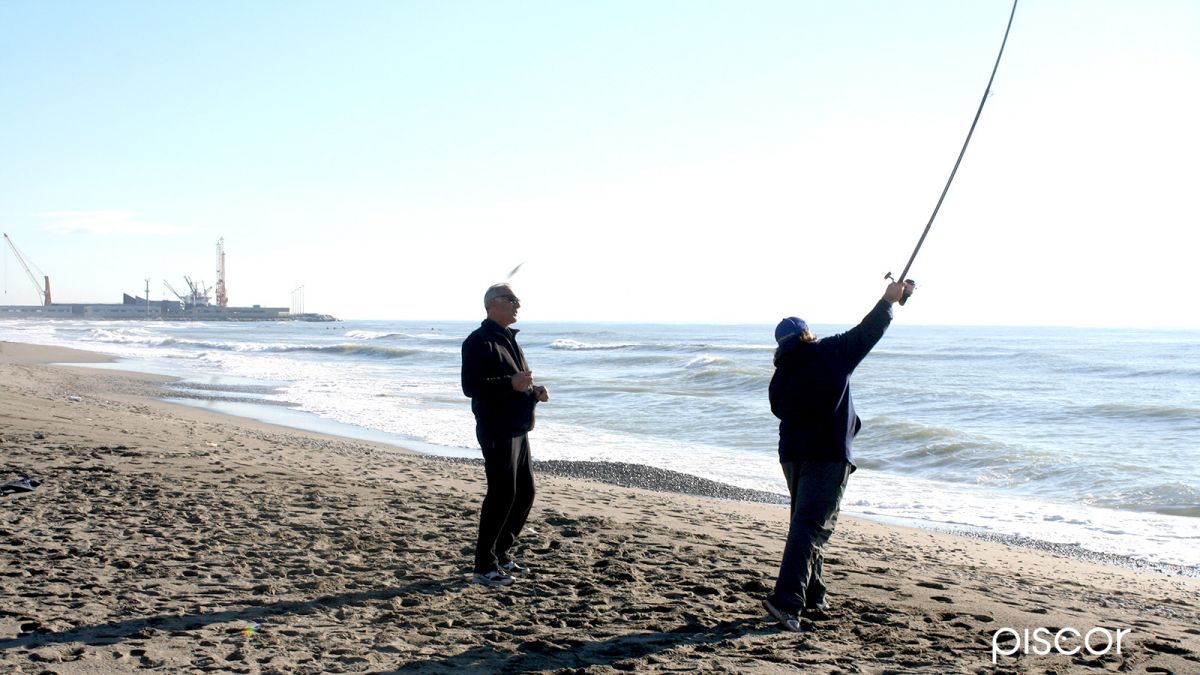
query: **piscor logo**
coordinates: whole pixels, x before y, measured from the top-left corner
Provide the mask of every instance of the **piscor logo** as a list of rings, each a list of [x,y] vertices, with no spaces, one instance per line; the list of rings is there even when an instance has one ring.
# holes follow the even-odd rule
[[[1114,631],[1106,628],[1095,627],[1083,633],[1073,627],[1064,627],[1055,632],[1051,629],[1043,627],[1031,629],[1027,628],[1020,632],[1016,629],[1005,627],[995,631],[992,640],[992,661],[995,666],[1000,656],[1011,656],[1020,652],[1026,654],[1046,655],[1054,651],[1065,656],[1075,655],[1083,649],[1095,656],[1106,654],[1114,650],[1116,654],[1122,654],[1122,639],[1132,631],[1119,628]],[[1012,646],[1001,645],[1002,636],[1009,636],[1016,641]],[[1008,639],[1002,641],[1007,643]]]

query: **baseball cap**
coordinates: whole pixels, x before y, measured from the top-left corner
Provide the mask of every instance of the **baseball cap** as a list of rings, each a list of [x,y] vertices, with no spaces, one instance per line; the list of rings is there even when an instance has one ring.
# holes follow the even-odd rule
[[[775,329],[775,338],[777,342],[781,344],[790,337],[798,336],[808,329],[807,323],[804,320],[797,317],[788,317],[781,320]]]

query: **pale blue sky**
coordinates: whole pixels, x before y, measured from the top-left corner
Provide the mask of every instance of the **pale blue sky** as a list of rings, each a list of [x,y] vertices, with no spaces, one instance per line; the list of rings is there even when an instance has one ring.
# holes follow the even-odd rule
[[[820,323],[853,322],[870,307],[888,270],[899,273],[929,216],[983,93],[1011,5],[1008,1],[706,2],[64,2],[0,1],[0,149],[0,226],[51,279],[58,301],[118,301],[122,292],[140,292],[149,276],[155,300],[185,275],[214,283],[214,243],[225,237],[231,303],[288,306],[292,288],[306,286],[306,309],[351,318],[475,319],[483,288],[527,260],[516,280],[525,319],[771,323],[789,313]],[[1022,0],[995,86],[963,165],[914,269],[922,290],[900,316],[908,323],[1200,325],[1191,308],[1200,178],[1200,2]],[[35,292],[6,249],[2,304],[33,303]]]

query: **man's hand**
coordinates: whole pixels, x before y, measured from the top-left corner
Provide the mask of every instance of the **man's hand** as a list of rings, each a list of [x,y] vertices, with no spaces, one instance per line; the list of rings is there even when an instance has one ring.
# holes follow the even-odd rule
[[[549,395],[548,388],[544,386],[540,385],[535,385],[533,388],[533,392],[537,398],[541,402],[547,402],[549,399]]]
[[[529,391],[533,385],[533,380],[532,371],[524,371],[514,374],[511,378],[512,386],[515,391],[522,392]]]
[[[910,295],[915,289],[915,284],[908,282],[893,282],[888,285],[882,298],[891,304],[898,302],[903,298],[906,292]]]

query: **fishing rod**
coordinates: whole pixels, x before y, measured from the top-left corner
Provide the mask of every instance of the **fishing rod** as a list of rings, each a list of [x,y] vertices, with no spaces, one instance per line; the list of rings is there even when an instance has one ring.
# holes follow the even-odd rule
[[[909,286],[903,294],[899,304],[904,305],[915,287],[915,281],[906,277],[939,211],[945,197],[954,179],[970,141],[985,104],[991,92],[991,88],[1005,47],[1017,5],[1018,0],[1014,0],[1003,39],[994,66],[975,116],[953,168],[928,222],[899,278],[904,280]],[[884,279],[896,280],[889,271]]]

